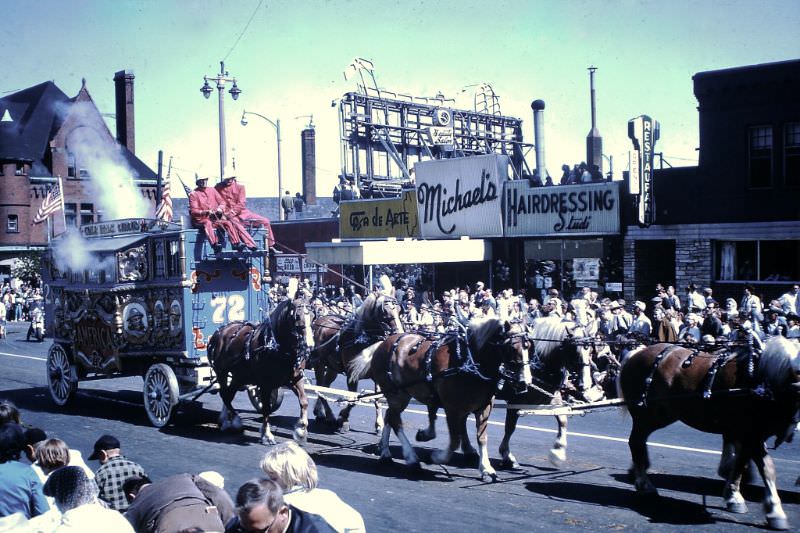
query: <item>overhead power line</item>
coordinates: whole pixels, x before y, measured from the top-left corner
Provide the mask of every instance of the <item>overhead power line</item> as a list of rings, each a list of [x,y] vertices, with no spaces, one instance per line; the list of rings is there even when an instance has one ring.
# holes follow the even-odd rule
[[[249,27],[256,14],[261,7],[264,0],[260,0],[258,4],[254,10],[246,24],[225,56],[223,62],[228,59],[230,55],[234,50]]]

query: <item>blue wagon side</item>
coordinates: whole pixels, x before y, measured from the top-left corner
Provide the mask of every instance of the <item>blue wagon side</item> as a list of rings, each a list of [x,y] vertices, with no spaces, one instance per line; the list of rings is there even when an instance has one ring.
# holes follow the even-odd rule
[[[253,230],[254,238],[261,248],[255,251],[235,251],[226,246],[221,253],[214,253],[201,231],[155,220],[127,219],[104,222],[81,227],[81,239],[71,236],[54,240],[43,263],[47,332],[54,339],[47,356],[47,378],[52,400],[59,405],[65,405],[74,394],[80,381],[137,375],[144,377],[143,395],[146,411],[152,423],[159,427],[167,424],[178,402],[210,388],[212,377],[207,358],[207,347],[210,337],[221,325],[238,320],[258,322],[268,313],[268,286],[264,281],[268,266],[263,230]]]

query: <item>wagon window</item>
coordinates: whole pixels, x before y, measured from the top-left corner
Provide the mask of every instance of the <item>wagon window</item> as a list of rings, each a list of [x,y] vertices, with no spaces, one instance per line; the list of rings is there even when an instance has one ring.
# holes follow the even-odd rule
[[[177,239],[175,240],[166,241],[167,265],[167,273],[168,277],[178,277],[181,275],[180,262],[180,243]]]
[[[154,279],[161,279],[165,278],[165,255],[164,250],[165,244],[163,240],[159,240],[155,242],[154,249],[155,258],[154,265]]]

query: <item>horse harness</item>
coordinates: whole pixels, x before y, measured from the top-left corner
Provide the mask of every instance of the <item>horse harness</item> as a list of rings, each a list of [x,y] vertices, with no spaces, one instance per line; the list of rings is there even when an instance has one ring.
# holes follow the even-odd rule
[[[712,391],[718,371],[725,365],[732,353],[725,347],[717,353],[704,379],[702,395],[702,399],[710,399],[713,395]],[[648,376],[645,380],[645,388],[640,399],[636,405],[640,407],[647,407],[647,399],[655,374],[663,360],[679,347],[678,345],[670,344],[656,356]],[[748,378],[753,379],[755,371],[755,367],[760,355],[754,346],[751,339],[748,345],[747,364]],[[701,350],[702,346],[692,348],[689,356],[681,363],[681,367],[685,369],[690,367]],[[762,386],[747,391],[763,397],[768,397],[772,394]]]
[[[482,373],[478,364],[474,359],[468,342],[467,333],[463,327],[456,330],[452,330],[439,335],[422,336],[409,350],[409,355],[415,355],[425,341],[430,342],[423,360],[425,372],[425,376],[407,383],[396,384],[391,369],[387,371],[387,379],[394,385],[395,389],[399,390],[422,383],[432,384],[435,380],[459,374],[466,374],[475,376],[484,381],[490,382],[493,378]],[[457,366],[451,366],[438,372],[433,373],[433,358],[440,348],[455,341],[455,349]],[[512,381],[513,377],[501,362],[499,370],[500,376],[497,388],[501,388],[506,380]],[[391,355],[395,354],[402,339],[415,333],[401,333],[395,340],[392,346]],[[521,335],[527,338],[527,334],[523,333],[511,336],[500,344],[508,344],[516,337]]]

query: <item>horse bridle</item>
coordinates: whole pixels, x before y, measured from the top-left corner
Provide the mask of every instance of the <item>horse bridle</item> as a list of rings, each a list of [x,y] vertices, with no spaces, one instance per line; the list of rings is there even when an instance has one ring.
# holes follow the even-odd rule
[[[523,378],[525,362],[517,361],[510,358],[507,361],[503,360],[498,370],[500,378],[498,382],[498,390],[501,390],[510,384],[515,394],[523,393],[527,386]],[[505,334],[505,338],[500,342],[494,344],[511,353],[516,353],[514,346],[515,342],[519,342],[518,339],[522,339],[521,344],[521,348],[528,352],[532,346],[532,338],[526,327],[521,332],[512,334]],[[521,321],[517,321],[510,323],[513,325],[523,325]]]

